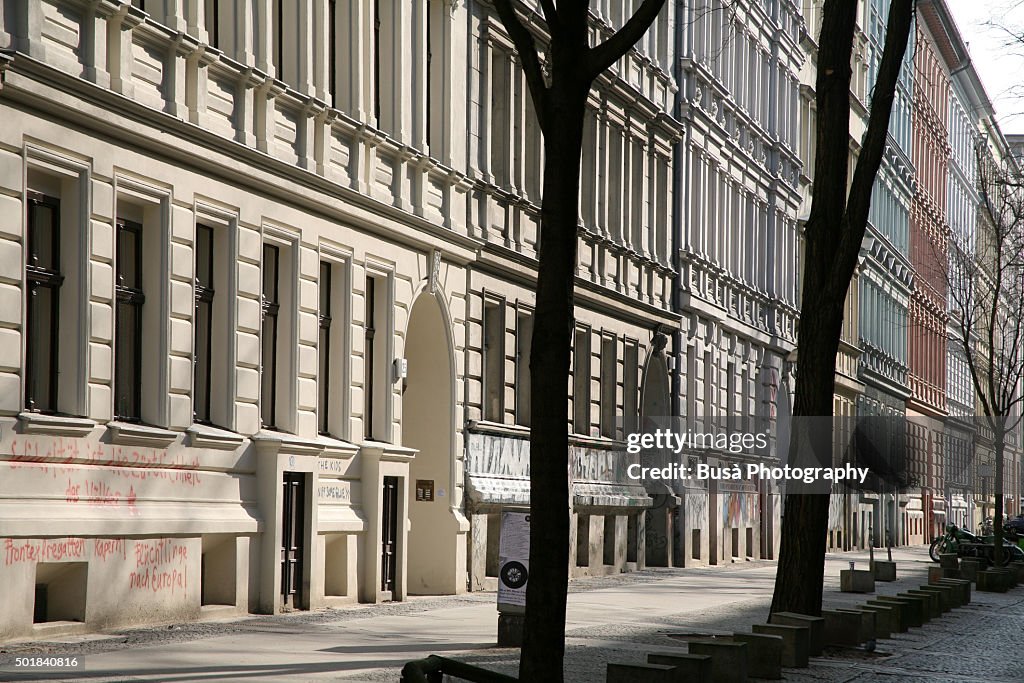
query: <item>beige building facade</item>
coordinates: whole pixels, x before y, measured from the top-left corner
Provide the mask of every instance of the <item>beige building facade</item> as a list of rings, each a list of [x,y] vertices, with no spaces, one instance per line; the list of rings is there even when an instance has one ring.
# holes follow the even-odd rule
[[[125,625],[401,599],[413,594],[452,594],[493,584],[499,511],[528,506],[528,364],[538,228],[542,144],[510,42],[485,3],[149,0],[142,2],[43,0],[7,8],[0,18],[4,79],[0,100],[0,394],[0,578],[13,600],[0,619],[0,639]],[[658,327],[677,327],[672,299],[672,146],[682,133],[672,117],[671,12],[665,11],[652,33],[593,90],[585,171],[572,386],[575,574],[609,573],[643,566],[643,510],[652,503],[641,485],[627,481],[619,452],[631,415],[666,410],[672,349]],[[594,31],[607,33],[624,18],[618,3],[604,3],[594,16]]]

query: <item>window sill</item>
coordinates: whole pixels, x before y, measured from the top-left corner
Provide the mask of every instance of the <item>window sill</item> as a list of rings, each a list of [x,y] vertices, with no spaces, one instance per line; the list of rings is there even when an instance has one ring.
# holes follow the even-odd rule
[[[367,440],[359,444],[360,452],[365,456],[375,457],[381,461],[400,462],[409,462],[413,460],[419,451],[416,449],[394,445],[389,443]]]
[[[81,437],[87,436],[98,425],[94,420],[84,418],[28,412],[23,412],[18,415],[21,432],[27,434],[40,434],[58,436]]]
[[[129,445],[159,448],[165,448],[176,440],[179,433],[152,426],[114,421],[107,424],[111,437],[111,443],[122,445]]]
[[[470,420],[467,425],[468,431],[477,433],[528,439],[530,435],[530,427],[518,425],[509,425],[492,421],[478,420]]]
[[[306,439],[284,432],[263,429],[250,438],[258,447],[262,444],[274,448],[278,454],[297,455],[320,455],[324,449],[324,444],[319,441]]]
[[[207,448],[231,451],[242,445],[246,441],[244,437],[231,431],[207,425],[194,424],[185,431],[189,438],[189,446],[197,448]]]
[[[359,448],[357,445],[328,435],[321,434],[316,441],[324,446],[323,455],[328,457],[343,458],[348,458],[352,457],[358,452]]]

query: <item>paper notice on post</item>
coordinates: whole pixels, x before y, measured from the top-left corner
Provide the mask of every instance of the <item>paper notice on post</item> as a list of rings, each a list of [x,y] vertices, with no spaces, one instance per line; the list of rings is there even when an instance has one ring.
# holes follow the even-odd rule
[[[527,582],[529,573],[530,517],[528,513],[510,512],[503,512],[501,526],[499,548],[499,566],[498,611],[521,614],[525,612]]]

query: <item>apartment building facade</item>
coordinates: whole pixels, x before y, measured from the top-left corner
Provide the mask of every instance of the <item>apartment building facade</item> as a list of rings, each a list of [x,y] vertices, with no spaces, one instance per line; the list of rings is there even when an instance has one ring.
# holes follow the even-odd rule
[[[416,2],[81,2],[46,0],[9,7],[0,20],[6,70],[0,105],[7,124],[0,139],[5,357],[0,425],[0,527],[5,551],[0,574],[15,602],[0,618],[0,638],[138,623],[402,599],[411,594],[452,594],[485,584],[495,539],[494,513],[529,504],[523,396],[536,258],[541,145],[510,43],[485,3]],[[594,90],[589,130],[604,146],[588,160],[601,170],[584,201],[597,207],[581,236],[574,374],[574,505],[578,574],[643,567],[646,493],[611,455],[621,445],[622,429],[608,414],[666,410],[673,340],[656,330],[679,327],[672,311],[671,150],[682,129],[673,120],[671,12]],[[604,3],[594,17],[594,30],[606,35],[624,18],[619,3]],[[535,14],[523,16],[544,44]]]
[[[797,7],[789,3],[720,2],[709,0],[679,5],[680,50],[678,116],[687,130],[680,148],[677,188],[681,201],[677,218],[679,259],[679,309],[683,316],[678,353],[678,413],[688,431],[707,432],[727,428],[775,434],[780,408],[788,414],[798,295],[798,180],[802,167],[798,151],[799,119],[799,71],[804,60],[799,43],[801,18]],[[724,563],[740,557],[774,557],[781,509],[778,490],[764,482],[711,482],[707,489],[680,485],[667,495],[674,529],[674,556],[659,558],[659,564]],[[780,457],[773,446],[770,455],[708,451],[689,456],[712,464]]]
[[[917,495],[923,515],[921,527],[908,530],[915,541],[923,542],[942,533],[947,520],[944,490],[946,392],[948,269],[946,246],[948,164],[950,155],[948,118],[951,68],[938,44],[947,31],[929,5],[919,9],[915,35],[913,120],[914,138],[913,152],[917,183],[911,207],[910,236],[910,257],[915,274],[909,317],[909,381],[911,394],[907,401],[907,456],[910,491]]]

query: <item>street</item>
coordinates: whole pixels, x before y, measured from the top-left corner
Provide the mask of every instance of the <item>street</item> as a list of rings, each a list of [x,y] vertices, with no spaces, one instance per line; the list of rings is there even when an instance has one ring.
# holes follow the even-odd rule
[[[5,680],[156,681],[397,681],[402,663],[431,654],[449,656],[515,675],[518,650],[495,648],[496,615],[493,592],[438,598],[416,598],[407,602],[222,622],[169,626],[69,638],[49,643],[10,643],[0,648],[0,665]],[[720,567],[647,571],[572,582],[568,611],[566,669],[568,682],[601,682],[608,661],[642,662],[650,651],[683,651],[670,634],[710,634],[746,631],[766,618],[776,568],[772,562],[749,562]],[[1002,594],[973,592],[971,604],[892,639],[879,641],[876,652],[831,649],[805,669],[785,669],[786,681],[931,681],[1023,681],[1024,665],[1014,647],[1024,626],[1024,587]],[[61,679],[9,673],[12,657],[37,654],[86,656],[86,670]],[[876,584],[877,594],[893,594],[925,582],[928,562],[926,547],[894,549],[900,581]],[[852,561],[866,568],[866,553],[829,554],[826,565],[826,608],[861,603],[868,596],[838,593],[838,572]]]

